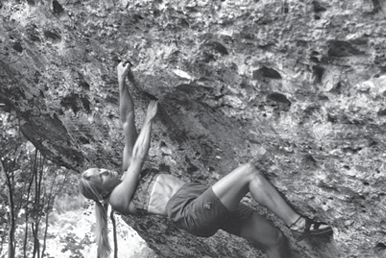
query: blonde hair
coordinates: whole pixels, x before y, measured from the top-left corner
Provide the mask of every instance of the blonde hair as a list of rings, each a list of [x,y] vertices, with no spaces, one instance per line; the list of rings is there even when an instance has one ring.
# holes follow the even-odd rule
[[[108,233],[108,218],[107,214],[108,208],[108,204],[104,198],[100,190],[97,182],[90,180],[92,176],[98,172],[99,168],[90,168],[82,173],[79,183],[79,189],[83,196],[87,198],[95,201],[96,228],[96,238],[98,247],[97,256],[99,258],[108,258],[111,252],[111,247],[109,242]]]

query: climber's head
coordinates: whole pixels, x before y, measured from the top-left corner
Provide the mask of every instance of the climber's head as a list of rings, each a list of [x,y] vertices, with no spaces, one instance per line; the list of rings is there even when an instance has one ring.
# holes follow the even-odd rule
[[[80,179],[79,186],[80,191],[86,198],[97,201],[101,201],[107,198],[111,192],[117,185],[121,183],[119,175],[117,172],[105,169],[95,168],[90,168],[83,172]]]

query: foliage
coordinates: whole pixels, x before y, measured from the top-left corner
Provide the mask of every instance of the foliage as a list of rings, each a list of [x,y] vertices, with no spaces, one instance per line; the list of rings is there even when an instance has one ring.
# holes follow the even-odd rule
[[[19,133],[18,126],[18,121],[15,117],[8,113],[0,113],[0,125],[4,129],[0,138],[1,170],[0,184],[7,187],[1,187],[0,193],[1,201],[0,212],[2,229],[0,232],[1,239],[0,246],[0,254],[10,257],[44,257],[48,226],[48,215],[52,212],[55,198],[59,193],[67,192],[74,192],[73,186],[67,184],[69,171],[61,168],[45,159],[39,151]],[[6,243],[8,247],[5,248]]]
[[[63,239],[61,239],[61,242],[66,244],[66,246],[60,251],[65,252],[73,250],[73,252],[70,257],[83,257],[83,256],[80,251],[84,246],[83,239],[80,243],[76,240],[76,236],[73,234],[69,234]],[[86,243],[88,243],[90,242],[88,238],[84,238],[86,239]]]

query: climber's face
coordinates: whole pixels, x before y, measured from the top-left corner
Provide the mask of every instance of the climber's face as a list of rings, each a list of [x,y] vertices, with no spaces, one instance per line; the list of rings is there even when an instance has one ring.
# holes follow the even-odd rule
[[[93,182],[101,192],[112,191],[121,181],[119,175],[116,171],[109,170],[105,169],[95,168],[89,170],[89,180]]]

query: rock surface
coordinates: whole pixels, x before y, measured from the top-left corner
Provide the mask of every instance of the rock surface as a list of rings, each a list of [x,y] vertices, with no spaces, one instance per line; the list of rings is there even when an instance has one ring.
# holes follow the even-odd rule
[[[135,64],[131,89],[137,108],[136,113],[140,127],[149,98],[159,98],[160,107],[148,163],[190,181],[212,183],[242,163],[252,160],[262,163],[268,178],[300,213],[328,222],[334,227],[334,239],[312,239],[296,244],[279,220],[261,207],[256,208],[275,222],[289,238],[296,257],[386,257],[386,208],[385,159],[386,85],[386,2],[378,0],[282,1],[276,0],[208,1],[204,0],[116,1],[41,0],[13,1],[0,2],[0,105],[4,110],[15,113],[20,119],[21,129],[28,139],[53,161],[79,172],[90,165],[119,170],[121,165],[122,137],[117,107],[118,95],[115,68],[118,60],[128,58]],[[125,218],[160,257],[263,257],[263,252],[248,243],[220,232],[208,240],[188,236],[161,218]]]

